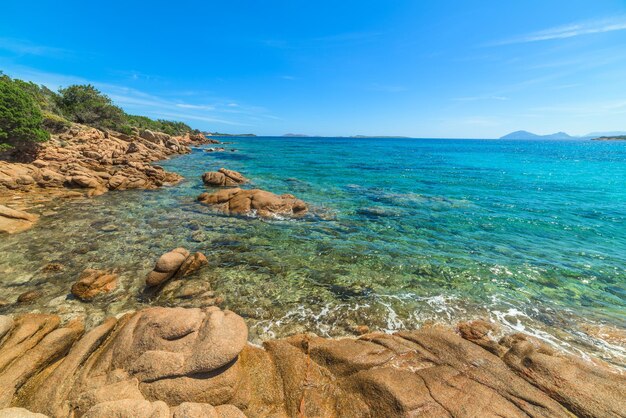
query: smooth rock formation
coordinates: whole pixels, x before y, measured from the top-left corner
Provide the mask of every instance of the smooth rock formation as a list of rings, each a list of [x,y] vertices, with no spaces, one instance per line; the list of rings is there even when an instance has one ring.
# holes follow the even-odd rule
[[[50,418],[46,415],[31,412],[23,408],[12,407],[8,408],[0,409],[0,418]]]
[[[225,213],[233,215],[245,215],[252,216],[257,215],[264,218],[287,217],[300,217],[305,215],[308,209],[306,204],[294,196],[289,194],[277,195],[273,193],[257,189],[245,190],[238,188],[220,190],[212,194],[203,193],[197,197],[199,201]]]
[[[150,272],[146,278],[146,286],[157,286],[165,282],[174,276],[178,270],[189,256],[189,252],[183,248],[177,248],[164,254],[158,259],[152,272]]]
[[[117,275],[109,271],[90,269],[86,269],[81,274],[77,282],[74,283],[71,288],[71,293],[75,296],[84,301],[89,301],[101,294],[107,293],[115,289],[117,285]]]
[[[29,229],[36,223],[40,216],[14,209],[0,204],[0,233],[6,233],[11,234],[21,232]]]
[[[297,416],[352,417],[405,417],[422,416],[445,417],[621,417],[626,409],[626,377],[619,371],[597,360],[587,361],[560,353],[531,337],[521,334],[508,335],[498,341],[491,339],[493,325],[485,321],[474,321],[458,325],[462,335],[442,326],[390,334],[370,333],[357,338],[329,339],[304,334],[268,342],[261,348],[247,344],[247,328],[242,318],[231,312],[213,308],[148,308],[116,319],[112,318],[82,336],[82,325],[76,321],[60,326],[58,317],[51,315],[23,315],[9,321],[0,316],[0,331],[5,330],[0,342],[0,408],[19,407],[16,413],[39,413],[52,417],[109,417],[114,416],[179,417],[293,417]]]
[[[217,187],[220,186],[237,186],[245,183],[249,181],[241,173],[223,168],[221,168],[216,172],[205,172],[202,176],[203,181],[205,185]]]

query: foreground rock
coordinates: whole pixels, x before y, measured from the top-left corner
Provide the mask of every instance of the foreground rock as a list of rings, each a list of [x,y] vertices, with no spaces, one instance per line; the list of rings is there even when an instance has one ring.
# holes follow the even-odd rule
[[[221,186],[235,186],[243,184],[249,181],[242,174],[236,171],[230,170],[224,168],[220,168],[217,172],[207,172],[203,174],[202,178],[205,185],[214,186],[216,187]]]
[[[213,307],[203,309],[149,308],[117,319],[111,318],[85,334],[79,321],[60,326],[59,318],[53,315],[22,315],[13,320],[0,316],[0,330],[5,336],[0,346],[0,408],[17,407],[52,417],[104,417],[117,416],[162,417],[291,417],[295,416],[366,417],[452,416],[457,417],[497,416],[518,417],[619,417],[626,409],[626,378],[600,362],[593,363],[559,353],[526,335],[514,334],[497,341],[489,339],[490,327],[481,321],[459,325],[460,335],[448,328],[434,327],[392,334],[370,333],[355,339],[326,339],[304,334],[266,342],[263,349],[247,344],[247,328],[242,318],[231,312]]]
[[[36,223],[39,218],[39,216],[22,211],[10,208],[0,204],[0,233],[6,233],[11,234],[21,232],[31,228]]]
[[[117,284],[117,275],[109,271],[90,269],[86,269],[81,274],[77,282],[72,285],[71,289],[71,293],[75,296],[84,301],[90,301],[99,295],[110,292],[116,288]]]
[[[294,196],[289,194],[277,195],[273,193],[257,189],[245,190],[238,188],[220,190],[212,194],[203,193],[197,197],[199,201],[225,213],[233,215],[257,215],[264,218],[285,217],[300,217],[306,214],[308,209],[306,204]]]
[[[161,285],[173,277],[183,277],[189,275],[208,263],[208,261],[202,253],[198,252],[192,255],[184,248],[177,248],[162,255],[157,261],[154,268],[146,278],[146,285],[150,287]]]

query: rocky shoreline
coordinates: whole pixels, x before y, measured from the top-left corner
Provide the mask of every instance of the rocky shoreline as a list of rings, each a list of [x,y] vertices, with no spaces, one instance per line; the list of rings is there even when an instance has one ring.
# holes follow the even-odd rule
[[[248,344],[246,322],[235,313],[217,308],[173,308],[153,307],[107,320],[87,333],[79,319],[62,325],[56,315],[28,314],[13,318],[0,316],[0,388],[0,414],[5,417],[23,407],[19,416],[39,416],[26,411],[53,417],[297,417],[335,417],[448,416],[619,417],[626,409],[626,384],[624,376],[601,362],[583,360],[559,353],[534,338],[521,334],[508,335],[497,341],[491,337],[495,325],[481,320],[459,324],[456,329],[434,326],[391,334],[370,333],[357,338],[329,339],[303,334],[265,342],[262,348]]]
[[[176,184],[183,178],[177,174],[168,172],[153,163],[176,155],[190,153],[189,145],[219,142],[200,135],[187,135],[175,137],[162,133],[146,130],[130,135],[109,131],[105,131],[82,125],[74,124],[61,132],[53,134],[48,142],[43,145],[31,163],[16,163],[0,161],[0,232],[20,232],[31,226],[38,218],[25,212],[32,201],[100,195],[111,190],[150,189]]]
[[[0,417],[22,416],[27,417],[268,417],[517,416],[551,416],[619,417],[626,411],[626,378],[623,371],[594,358],[583,359],[559,352],[536,338],[519,333],[500,336],[497,324],[481,320],[460,323],[455,327],[435,325],[393,333],[370,333],[366,325],[358,329],[359,338],[328,339],[305,333],[264,342],[262,347],[249,344],[246,321],[236,313],[216,307],[220,301],[209,289],[189,286],[187,276],[210,264],[205,255],[178,248],[162,255],[146,278],[146,291],[158,300],[159,294],[174,293],[193,298],[201,307],[150,307],[108,318],[95,327],[86,330],[84,317],[64,320],[59,316],[40,312],[0,317]],[[39,216],[25,212],[33,201],[68,197],[95,196],[111,190],[148,189],[176,183],[183,178],[151,164],[174,155],[187,153],[191,144],[217,142],[195,136],[173,137],[147,130],[127,136],[74,124],[70,130],[54,135],[33,163],[0,163],[0,208],[0,232],[17,233],[33,225]],[[307,205],[292,195],[278,195],[258,189],[244,190],[236,187],[248,181],[242,174],[224,169],[203,175],[205,185],[224,188],[200,195],[197,199],[227,214],[300,217],[306,213]],[[69,291],[86,304],[117,287],[117,271],[86,269]]]

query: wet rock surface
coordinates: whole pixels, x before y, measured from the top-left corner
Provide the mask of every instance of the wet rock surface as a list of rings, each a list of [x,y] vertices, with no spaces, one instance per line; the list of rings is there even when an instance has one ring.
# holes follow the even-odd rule
[[[90,269],[86,269],[80,276],[77,282],[72,285],[71,289],[71,293],[78,298],[84,301],[89,301],[102,294],[108,293],[115,289],[117,285],[117,275],[110,271]]]
[[[16,416],[83,417],[134,416],[158,417],[329,416],[371,417],[388,416],[446,416],[619,417],[626,409],[626,378],[617,370],[595,360],[591,362],[557,352],[529,336],[514,333],[497,341],[490,339],[489,322],[475,321],[458,325],[458,331],[441,326],[391,334],[371,333],[355,339],[329,339],[303,334],[266,342],[262,349],[247,343],[247,328],[243,319],[233,312],[211,307],[202,309],[166,308],[149,308],[120,317],[107,319],[99,326],[85,333],[80,320],[62,324],[56,315],[27,314],[14,318],[0,317],[0,409],[0,417],[15,410]]]
[[[286,217],[299,217],[303,216],[307,213],[308,207],[304,202],[289,194],[277,195],[273,193],[259,189],[245,190],[238,188],[226,189],[213,193],[203,193],[197,197],[199,201],[227,214],[234,215],[257,215],[263,218]]]

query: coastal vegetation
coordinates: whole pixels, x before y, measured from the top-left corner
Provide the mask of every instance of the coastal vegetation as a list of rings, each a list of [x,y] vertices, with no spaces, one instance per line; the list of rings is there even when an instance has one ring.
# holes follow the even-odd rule
[[[70,85],[55,92],[45,86],[13,78],[0,73],[0,154],[7,159],[24,159],[24,154],[31,154],[40,143],[47,141],[50,137],[50,133],[60,132],[69,127],[72,122],[83,124],[103,130],[112,130],[129,135],[138,130],[150,130],[165,133],[172,136],[199,132],[181,121],[155,120],[148,117],[128,114],[94,86],[90,84],[80,85]]]
[[[22,87],[20,83],[13,82],[8,76],[2,75],[0,78],[0,151],[4,151],[18,147],[22,148],[26,145],[46,141],[49,137],[49,133],[43,129],[43,116],[41,108],[36,102],[28,90]]]

